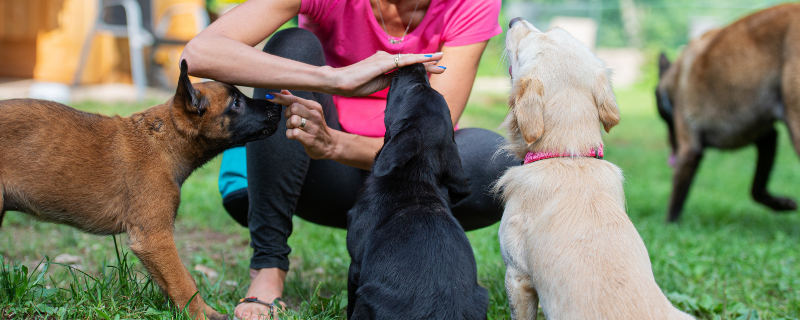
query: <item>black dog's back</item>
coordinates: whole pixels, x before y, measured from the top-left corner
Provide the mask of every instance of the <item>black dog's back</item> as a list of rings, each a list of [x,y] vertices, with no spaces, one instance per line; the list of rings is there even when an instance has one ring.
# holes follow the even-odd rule
[[[402,68],[395,77],[389,95],[386,114],[387,133],[383,149],[377,154],[371,175],[367,180],[358,201],[348,215],[348,231],[347,242],[352,261],[348,281],[348,319],[486,319],[488,296],[487,291],[478,285],[476,265],[472,249],[463,229],[449,210],[449,202],[456,202],[469,194],[469,185],[463,173],[454,140],[449,110],[441,95],[429,88],[422,66]]]
[[[357,298],[353,306],[351,319],[486,319],[486,307],[488,303],[488,295],[485,289],[477,285],[476,265],[471,247],[461,227],[446,207],[440,204],[426,203],[412,205],[394,212],[388,219],[378,222],[378,226],[363,238],[363,254],[360,260],[359,284],[355,294]]]

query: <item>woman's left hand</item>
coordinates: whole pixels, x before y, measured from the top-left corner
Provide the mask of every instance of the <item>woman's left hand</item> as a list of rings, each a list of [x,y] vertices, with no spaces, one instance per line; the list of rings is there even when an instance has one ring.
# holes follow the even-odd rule
[[[301,98],[293,95],[287,90],[282,90],[280,94],[274,94],[274,99],[268,99],[269,101],[283,105],[287,107],[284,112],[287,119],[287,129],[286,134],[287,138],[298,141],[303,145],[307,154],[313,159],[331,159],[336,149],[336,143],[332,129],[327,126],[321,105],[315,101]]]

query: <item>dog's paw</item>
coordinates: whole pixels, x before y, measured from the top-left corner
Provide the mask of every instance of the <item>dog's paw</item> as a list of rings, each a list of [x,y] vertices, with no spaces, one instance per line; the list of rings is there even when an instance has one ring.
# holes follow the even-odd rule
[[[205,318],[209,320],[227,320],[231,319],[228,315],[222,314],[210,308],[206,308],[205,314]]]
[[[795,211],[797,208],[797,204],[793,199],[785,197],[777,197],[767,196],[765,197],[761,197],[754,199],[758,202],[776,211]]]

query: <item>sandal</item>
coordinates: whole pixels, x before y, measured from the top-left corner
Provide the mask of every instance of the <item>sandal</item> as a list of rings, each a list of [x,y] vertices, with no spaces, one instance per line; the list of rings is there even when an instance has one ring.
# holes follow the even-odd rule
[[[272,316],[275,310],[275,308],[280,308],[280,307],[279,303],[284,301],[279,297],[275,299],[274,299],[272,303],[269,303],[259,300],[254,296],[252,297],[248,297],[240,299],[237,305],[244,303],[256,303],[264,305],[268,307],[269,307],[270,319],[272,319]]]

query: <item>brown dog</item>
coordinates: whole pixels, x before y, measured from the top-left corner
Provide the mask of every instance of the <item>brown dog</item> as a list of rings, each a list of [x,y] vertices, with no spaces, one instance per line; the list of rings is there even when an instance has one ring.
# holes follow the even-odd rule
[[[130,249],[137,255],[161,289],[182,309],[189,302],[188,311],[199,318],[228,319],[207,305],[199,295],[192,298],[197,291],[195,282],[181,262],[173,238],[173,224],[180,200],[180,186],[193,171],[226,149],[238,144],[264,138],[275,132],[279,118],[279,106],[260,100],[249,99],[233,86],[217,82],[209,82],[192,85],[187,75],[187,62],[182,61],[180,78],[175,96],[167,102],[127,117],[110,117],[82,112],[51,101],[24,99],[0,101],[0,218],[9,210],[25,212],[41,220],[70,225],[87,232],[102,235],[128,233]]]
[[[690,43],[684,53],[671,65],[662,53],[660,61],[660,82],[655,93],[659,113],[668,125],[670,141],[675,158],[673,184],[668,211],[667,221],[678,220],[704,148],[735,149],[754,143],[758,150],[758,161],[751,194],[755,200],[777,211],[794,210],[798,207],[792,199],[772,196],[767,190],[767,183],[774,160],[777,138],[774,122],[781,120],[788,126],[796,152],[800,153],[800,4],[785,4],[759,12],[744,18],[723,29],[711,31]]]

